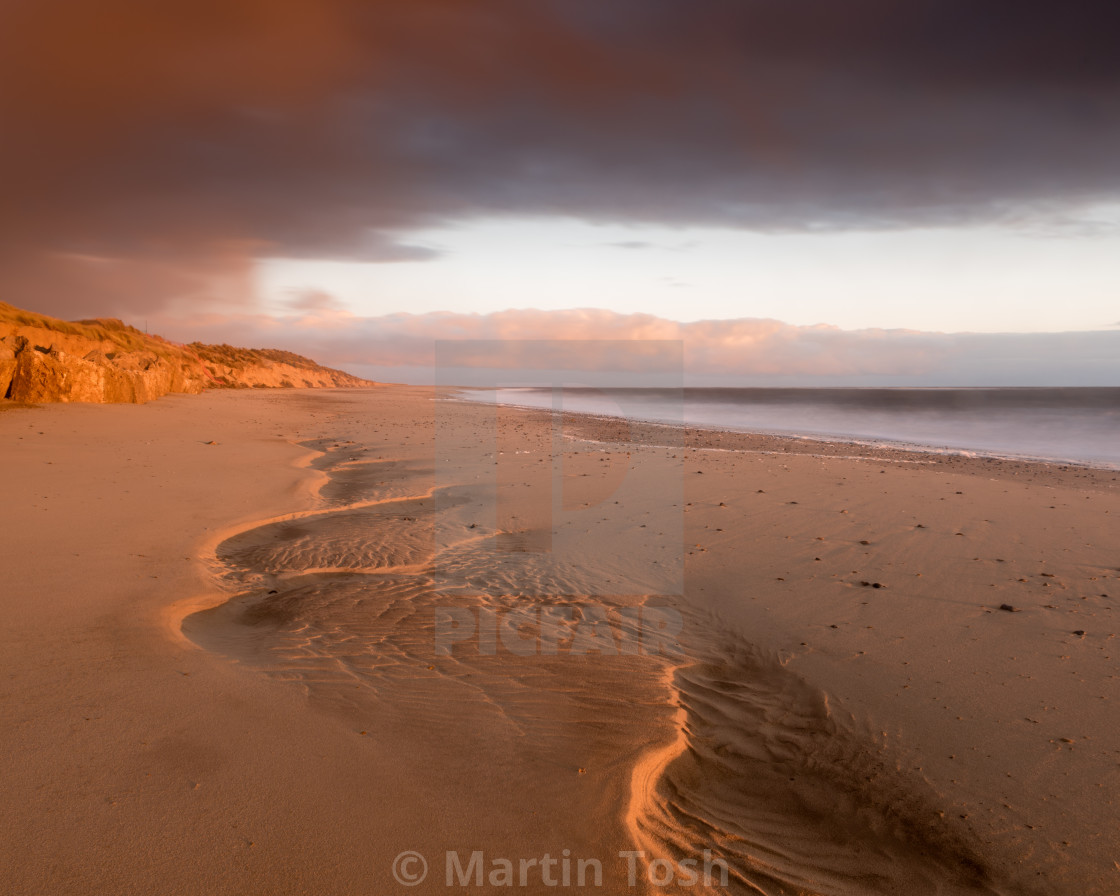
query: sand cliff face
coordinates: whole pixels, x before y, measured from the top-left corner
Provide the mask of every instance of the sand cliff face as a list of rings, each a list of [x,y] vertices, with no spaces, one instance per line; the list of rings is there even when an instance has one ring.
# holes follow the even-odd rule
[[[142,403],[172,392],[195,394],[209,388],[328,388],[368,386],[372,383],[288,352],[266,349],[243,349],[194,343],[184,346],[139,331],[116,320],[94,320],[71,323],[28,312],[0,303],[0,398],[29,403],[54,402]]]

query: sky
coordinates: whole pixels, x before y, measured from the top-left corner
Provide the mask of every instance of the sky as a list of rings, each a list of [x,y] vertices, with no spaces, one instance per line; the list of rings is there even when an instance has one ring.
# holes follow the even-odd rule
[[[7,0],[0,22],[0,301],[70,319],[113,316],[172,338],[282,347],[382,380],[432,381],[438,340],[681,340],[687,376],[725,384],[1118,385],[1120,376],[1120,62],[1113,48],[1120,8],[1102,3],[1055,4],[1017,0],[481,0],[163,0]]]

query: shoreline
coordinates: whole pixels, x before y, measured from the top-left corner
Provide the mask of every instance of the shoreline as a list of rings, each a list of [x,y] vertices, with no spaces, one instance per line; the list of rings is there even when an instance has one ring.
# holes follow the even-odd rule
[[[645,447],[686,447],[691,450],[736,452],[778,457],[794,456],[874,462],[910,463],[931,466],[941,465],[965,472],[1016,476],[1020,474],[1058,481],[1073,477],[1087,478],[1095,487],[1110,488],[1112,482],[1120,482],[1120,468],[1075,461],[984,453],[973,451],[931,450],[929,446],[902,444],[896,446],[854,440],[728,429],[711,426],[657,421],[570,411],[556,412],[528,406],[502,404],[498,407],[534,415],[555,415],[578,423],[578,438],[589,443],[614,444],[629,439],[630,424],[644,436],[661,432],[666,434],[665,445],[645,441]],[[494,408],[493,404],[456,398],[448,393],[460,387],[436,387],[435,400],[458,402]]]
[[[590,412],[565,410],[560,412],[565,416],[583,417],[604,422],[625,420],[647,427],[662,427],[673,430],[696,430],[777,440],[789,443],[805,443],[827,447],[848,446],[864,449],[868,451],[897,452],[934,457],[956,457],[1075,468],[1120,473],[1120,463],[1113,463],[1039,455],[1016,454],[987,449],[944,446],[898,439],[812,432],[770,430],[750,428],[727,428],[714,423],[671,422],[650,418],[598,414]],[[439,400],[467,402],[477,404],[494,404],[460,396],[454,393],[482,387],[466,387],[436,386],[435,390],[443,392]],[[550,411],[531,405],[519,405],[502,402],[502,407],[545,413]]]

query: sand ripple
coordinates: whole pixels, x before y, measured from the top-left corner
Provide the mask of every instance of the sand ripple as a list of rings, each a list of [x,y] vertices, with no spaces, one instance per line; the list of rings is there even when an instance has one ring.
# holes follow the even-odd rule
[[[866,733],[858,733],[852,720],[834,712],[825,693],[809,686],[777,660],[743,645],[729,644],[704,660],[676,668],[670,679],[679,706],[677,742],[645,757],[635,770],[633,798],[628,820],[636,841],[651,855],[689,857],[708,849],[727,860],[732,870],[731,891],[769,894],[934,893],[998,893],[979,858],[947,825],[934,800],[896,766]],[[709,892],[699,885],[689,892]]]
[[[524,762],[561,769],[589,751],[611,756],[631,795],[625,818],[638,849],[677,860],[709,851],[728,862],[732,876],[727,890],[693,886],[680,892],[789,893],[998,893],[979,857],[955,837],[932,797],[888,758],[886,750],[780,662],[727,635],[708,619],[688,618],[687,656],[545,656],[482,648],[517,642],[517,613],[531,597],[535,612],[578,613],[614,601],[615,608],[643,603],[640,572],[619,583],[620,598],[588,597],[603,574],[532,551],[536,534],[487,531],[468,521],[469,492],[430,493],[431,472],[409,463],[382,460],[360,445],[323,441],[314,466],[325,473],[321,511],[264,523],[222,541],[215,554],[223,576],[241,591],[224,605],[187,617],[182,628],[196,643],[303,688],[321,704],[345,713],[392,718],[430,736],[440,737],[450,715],[467,718],[478,731],[517,743]],[[481,622],[470,651],[435,653],[437,612],[450,607],[467,611]],[[495,628],[484,636],[482,619]]]

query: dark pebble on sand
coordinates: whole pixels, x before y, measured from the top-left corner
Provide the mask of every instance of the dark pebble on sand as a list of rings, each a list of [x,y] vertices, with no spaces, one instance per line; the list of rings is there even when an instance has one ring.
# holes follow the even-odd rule
[[[1000,610],[1008,612],[1020,612],[1017,608],[1012,605],[1008,604],[1001,604],[999,608]]]

